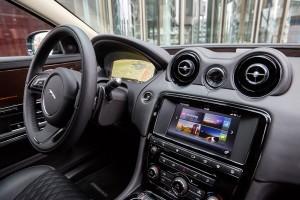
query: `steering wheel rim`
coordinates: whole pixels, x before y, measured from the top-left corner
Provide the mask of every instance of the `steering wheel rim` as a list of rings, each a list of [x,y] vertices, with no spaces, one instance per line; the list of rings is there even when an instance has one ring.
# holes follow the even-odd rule
[[[90,40],[86,34],[82,30],[75,26],[71,25],[63,25],[55,28],[50,32],[46,36],[41,44],[30,65],[27,76],[24,90],[23,109],[23,116],[28,138],[34,148],[41,152],[51,152],[64,144],[64,148],[73,146],[77,142],[84,130],[92,114],[96,95],[97,85],[97,75],[96,71],[97,63],[94,49]],[[81,74],[72,70],[60,68],[52,70],[46,81],[42,91],[42,110],[46,120],[46,125],[44,129],[40,129],[37,122],[36,113],[36,95],[32,86],[33,82],[41,75],[45,75],[42,69],[49,54],[57,42],[67,36],[72,37],[77,43],[81,57]],[[49,90],[53,86],[61,95],[57,96],[60,102],[55,104],[56,96],[53,96],[53,102],[55,112],[53,116],[57,114],[56,121],[50,120],[51,116],[46,117],[47,113],[45,105],[53,110],[51,103],[48,102],[45,90]],[[69,110],[73,108],[72,112],[65,123],[59,124],[59,119],[63,119],[65,110]],[[56,81],[60,80],[62,85],[60,90],[59,86],[54,86]],[[43,102],[46,98],[48,104]],[[60,105],[63,101],[64,106]],[[67,97],[75,97],[67,99]],[[56,110],[59,110],[58,115]]]

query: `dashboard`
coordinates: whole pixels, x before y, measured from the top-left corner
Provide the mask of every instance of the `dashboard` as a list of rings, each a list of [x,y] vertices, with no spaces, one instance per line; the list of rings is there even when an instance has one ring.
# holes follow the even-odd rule
[[[295,194],[296,190],[286,189],[286,185],[300,185],[299,163],[300,155],[297,147],[300,140],[298,130],[300,117],[299,112],[299,82],[300,70],[296,67],[300,61],[299,57],[289,57],[274,48],[263,47],[244,49],[239,49],[234,52],[218,52],[202,47],[192,47],[182,48],[171,55],[163,49],[143,42],[116,36],[101,36],[93,40],[98,62],[103,72],[103,78],[120,77],[125,78],[123,82],[127,90],[128,111],[130,115],[130,119],[140,133],[140,147],[136,169],[131,182],[123,195],[128,199],[133,199],[142,194],[147,194],[153,199],[269,199],[276,197],[284,197]],[[115,67],[135,64],[143,62],[143,67],[150,66],[154,67],[147,79],[135,78],[130,78],[123,72],[114,72]],[[104,46],[110,48],[109,52],[104,52]]]

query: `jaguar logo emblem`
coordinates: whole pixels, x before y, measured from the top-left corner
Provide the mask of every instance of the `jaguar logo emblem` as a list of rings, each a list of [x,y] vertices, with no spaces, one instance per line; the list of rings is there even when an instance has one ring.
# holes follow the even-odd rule
[[[54,93],[50,88],[48,91],[50,95],[50,97],[51,95],[53,99],[54,99],[55,101],[56,97]]]

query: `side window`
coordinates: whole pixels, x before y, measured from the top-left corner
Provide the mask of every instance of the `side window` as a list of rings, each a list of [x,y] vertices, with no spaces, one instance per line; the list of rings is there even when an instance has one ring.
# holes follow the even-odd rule
[[[26,44],[26,40],[29,35],[34,32],[42,30],[49,30],[54,27],[50,25],[38,18],[8,2],[3,0],[1,0],[0,3],[0,56],[24,56],[28,55]]]

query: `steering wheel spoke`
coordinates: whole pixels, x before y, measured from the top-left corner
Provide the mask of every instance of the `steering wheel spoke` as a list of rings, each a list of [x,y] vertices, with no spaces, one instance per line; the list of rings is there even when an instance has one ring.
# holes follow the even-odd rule
[[[34,94],[41,94],[46,81],[49,76],[49,73],[45,72],[41,72],[43,73],[40,73],[34,76],[29,83],[28,87],[30,91]]]
[[[49,141],[49,140],[54,138],[55,136],[60,134],[63,130],[63,128],[59,128],[52,125],[48,123],[46,123],[45,127],[39,131],[35,132],[35,136],[33,138],[36,143],[39,144],[45,143]]]

